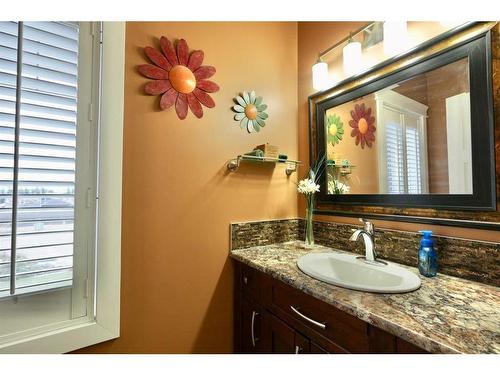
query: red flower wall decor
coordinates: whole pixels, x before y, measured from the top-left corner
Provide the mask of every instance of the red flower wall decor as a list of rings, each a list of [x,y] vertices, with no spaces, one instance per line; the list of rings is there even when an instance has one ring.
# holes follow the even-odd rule
[[[202,65],[205,53],[201,50],[196,50],[190,53],[185,39],[179,39],[175,47],[166,37],[160,37],[160,44],[161,52],[149,46],[144,48],[144,52],[154,65],[149,64],[139,65],[138,70],[144,77],[154,79],[145,85],[145,93],[151,95],[161,95],[160,107],[163,111],[174,105],[177,114],[180,119],[185,119],[189,109],[198,118],[203,117],[203,110],[201,104],[208,108],[212,108],[216,105],[209,93],[218,92],[219,86],[214,82],[207,79],[216,73],[215,67]]]
[[[365,103],[360,104],[362,105],[356,104],[354,110],[351,110],[350,115],[351,113],[352,120],[349,121],[349,125],[353,128],[351,132],[351,137],[356,137],[355,144],[357,145],[361,143],[361,148],[364,149],[365,143],[370,149],[375,139],[374,131],[376,131],[376,127],[374,125],[375,121],[375,117],[371,116],[372,109],[370,108],[365,109]]]

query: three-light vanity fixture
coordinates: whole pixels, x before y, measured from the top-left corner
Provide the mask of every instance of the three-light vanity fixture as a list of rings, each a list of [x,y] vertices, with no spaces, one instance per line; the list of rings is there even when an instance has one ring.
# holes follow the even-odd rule
[[[363,50],[383,41],[384,51],[384,55],[388,57],[395,55],[402,52],[408,47],[407,38],[407,22],[385,21],[387,22],[372,22],[351,33],[347,37],[325,50],[319,53],[318,60],[312,67],[313,81],[313,87],[315,90],[322,91],[336,83],[330,76],[327,63],[323,60],[325,56],[342,46],[343,76],[346,78],[358,74],[366,68],[367,62],[363,60]]]

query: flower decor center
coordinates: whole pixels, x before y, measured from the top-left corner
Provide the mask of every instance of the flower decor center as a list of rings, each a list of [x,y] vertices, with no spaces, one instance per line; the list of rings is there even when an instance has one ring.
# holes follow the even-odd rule
[[[328,130],[330,135],[334,136],[336,135],[338,130],[336,125],[334,124],[332,124],[329,128]]]
[[[360,133],[365,135],[368,130],[368,123],[365,118],[361,118],[358,123],[358,128]]]
[[[181,65],[176,65],[169,71],[169,75],[168,77],[171,84],[174,89],[179,92],[185,94],[191,93],[196,87],[196,79],[194,74],[188,67]]]
[[[245,114],[247,118],[251,120],[255,120],[257,116],[257,110],[256,106],[252,104],[248,104],[245,108]]]

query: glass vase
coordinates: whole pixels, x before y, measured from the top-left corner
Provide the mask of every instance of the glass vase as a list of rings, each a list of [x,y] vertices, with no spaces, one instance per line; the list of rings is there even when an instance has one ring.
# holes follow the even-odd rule
[[[309,198],[308,196],[307,199],[306,216],[305,219],[305,244],[308,245],[314,245],[313,219],[314,200],[314,196],[312,194]]]

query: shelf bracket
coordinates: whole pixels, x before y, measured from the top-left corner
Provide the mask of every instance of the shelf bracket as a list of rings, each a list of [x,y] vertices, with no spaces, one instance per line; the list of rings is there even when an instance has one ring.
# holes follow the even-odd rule
[[[298,163],[286,163],[287,166],[285,170],[286,175],[289,176],[293,173],[297,171],[297,169]]]
[[[230,160],[227,165],[227,169],[231,172],[234,172],[239,168],[241,159],[239,156],[237,158],[233,159]]]
[[[293,173],[297,171],[300,161],[292,160],[282,160],[277,158],[265,157],[258,157],[246,155],[238,155],[237,157],[229,160],[227,164],[227,169],[231,172],[235,172],[239,167],[242,161],[248,162],[259,163],[266,163],[285,164],[286,166],[285,172],[288,177]]]

